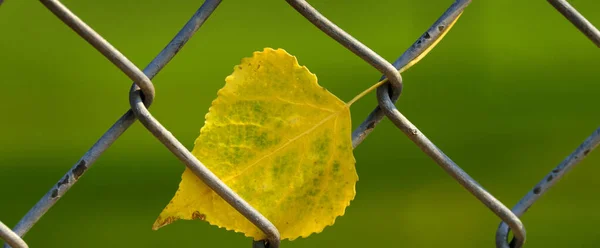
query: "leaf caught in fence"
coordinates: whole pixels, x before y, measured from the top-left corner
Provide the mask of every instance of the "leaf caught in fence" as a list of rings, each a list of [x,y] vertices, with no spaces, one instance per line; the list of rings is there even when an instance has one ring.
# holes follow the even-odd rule
[[[358,179],[351,145],[351,124],[349,106],[318,84],[316,77],[305,67],[299,66],[296,58],[281,49],[275,50],[268,48],[261,52],[255,52],[253,57],[244,59],[226,79],[226,84],[218,93],[218,97],[213,102],[192,153],[233,190],[270,220],[278,229],[282,239],[293,239],[320,232],[328,225],[332,225],[337,217],[343,215],[346,208],[355,195],[355,185]],[[257,240],[264,239],[265,235],[193,174],[190,170],[186,168],[176,194],[154,223],[152,228],[156,229],[180,219],[203,219],[212,224],[242,233]]]

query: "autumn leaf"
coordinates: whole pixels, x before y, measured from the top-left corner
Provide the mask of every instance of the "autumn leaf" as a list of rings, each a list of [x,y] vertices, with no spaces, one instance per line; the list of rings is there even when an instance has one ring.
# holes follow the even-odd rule
[[[281,49],[275,50],[268,48],[261,52],[255,52],[253,58],[245,58],[226,79],[226,84],[218,93],[218,97],[213,102],[192,152],[195,156],[233,190],[270,220],[278,229],[282,239],[293,239],[307,236],[315,232],[321,232],[325,227],[334,223],[336,217],[341,216],[355,195],[355,185],[358,179],[352,150],[350,113],[348,105],[319,85],[316,76],[305,67],[299,65],[296,58]],[[180,219],[203,219],[214,225],[242,233],[257,240],[264,239],[265,235],[193,174],[189,169],[185,170],[177,193],[155,222],[152,228],[156,229]]]
[[[350,105],[382,84],[387,83],[387,79],[382,80],[345,103],[319,85],[316,76],[305,67],[298,64],[296,58],[281,49],[266,48],[263,52],[255,52],[253,57],[244,59],[226,79],[226,84],[218,93],[218,97],[213,102],[192,152],[198,159],[233,190],[272,222],[279,230],[281,239],[294,239],[320,232],[327,226],[332,225],[337,217],[343,215],[355,195],[355,185],[358,179],[352,152],[351,134]],[[154,230],[180,219],[202,219],[214,225],[242,233],[257,240],[266,239],[265,234],[239,213],[193,174],[190,170],[185,169],[178,191],[153,224]],[[399,72],[405,71],[424,57],[444,36],[456,21],[458,16],[432,44],[401,68]]]

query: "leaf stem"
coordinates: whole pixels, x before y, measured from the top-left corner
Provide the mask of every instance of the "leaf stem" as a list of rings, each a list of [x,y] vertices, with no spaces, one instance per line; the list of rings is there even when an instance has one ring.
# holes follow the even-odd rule
[[[353,99],[346,103],[346,106],[349,107],[355,102],[361,98],[375,89],[382,85],[388,81],[388,79],[387,78],[378,82],[367,89],[363,91],[359,94],[353,98]]]

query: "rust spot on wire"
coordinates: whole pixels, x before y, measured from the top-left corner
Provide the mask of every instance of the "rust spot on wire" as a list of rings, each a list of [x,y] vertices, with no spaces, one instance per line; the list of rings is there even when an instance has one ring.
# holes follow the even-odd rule
[[[439,27],[438,25],[438,29],[441,33],[445,28],[445,26],[444,25],[440,25]]]
[[[553,178],[553,175],[549,175],[546,180],[547,182],[551,182],[549,181],[553,180],[554,176]]]
[[[590,151],[590,149],[586,149],[588,150],[585,150],[583,154],[586,155],[588,155]]]
[[[368,127],[367,125],[367,130],[374,129],[375,127],[375,122],[370,122],[372,123],[369,123]]]
[[[51,197],[54,198],[58,197],[58,189],[54,189],[51,194]]]
[[[541,190],[541,187],[540,186],[536,186],[533,190],[533,193],[536,194],[540,194]]]
[[[86,171],[87,167],[86,161],[85,160],[81,160],[77,165],[72,171],[73,175],[75,180],[79,180],[77,179]]]
[[[65,177],[60,181],[59,182],[57,185],[58,189],[59,188],[63,185],[67,184],[71,181],[70,180],[68,173],[66,176],[65,174]]]

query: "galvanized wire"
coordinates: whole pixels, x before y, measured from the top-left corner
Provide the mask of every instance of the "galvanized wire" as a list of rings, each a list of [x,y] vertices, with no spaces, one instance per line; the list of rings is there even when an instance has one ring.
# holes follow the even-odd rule
[[[396,68],[395,68],[379,55],[347,33],[323,16],[305,1],[289,0],[285,0],[297,11],[321,30],[357,55],[381,72],[386,75],[391,82],[394,88],[393,99],[397,100],[402,88],[402,79]],[[381,120],[383,117],[377,107],[358,128],[352,133],[353,147],[358,146]],[[384,87],[388,87],[387,83]]]
[[[130,91],[130,110],[126,112],[25,216],[12,231],[0,222],[0,237],[8,242],[4,247],[28,247],[22,238],[44,214],[68,191],[108,147],[138,118],[142,124],[191,170],[220,196],[267,235],[268,241],[253,241],[253,247],[279,247],[279,233],[275,226],[221,181],[199,161],[165,128],[151,114],[147,108],[154,99],[154,88],[150,79],[158,73],[174,56],[219,5],[220,0],[207,0],[175,37],[142,72],[121,53],[57,0],[40,0],[43,4],[65,23],[91,44],[130,78],[134,81]],[[465,188],[485,205],[503,221],[497,230],[496,239],[497,247],[520,247],[524,244],[526,235],[524,227],[519,218],[541,195],[551,187],[568,171],[600,143],[600,127],[586,141],[528,193],[511,211],[482,187],[438,148],[396,108],[395,103],[402,90],[402,78],[398,70],[417,61],[442,37],[446,30],[459,16],[471,0],[457,0],[444,13],[423,35],[392,64],[364,45],[330,21],[304,0],[285,0],[295,9],[317,27],[381,72],[389,82],[376,89],[379,104],[352,134],[353,147],[358,146],[382,119],[385,115],[413,142]],[[547,0],[595,43],[600,46],[600,32],[570,5],[565,1],[558,1]],[[513,231],[515,237],[509,245],[507,239],[509,230]]]
[[[11,246],[14,248],[28,248],[28,246],[22,238],[3,223],[0,220],[0,239],[6,240],[6,244]]]
[[[571,5],[565,0],[548,0],[548,2],[566,18],[574,25],[585,35],[597,46],[600,47],[600,31],[595,27],[581,14]]]
[[[401,130],[420,148],[471,193],[511,227],[515,232],[516,247],[521,247],[525,240],[525,229],[518,217],[513,214],[508,208],[490,194],[440,150],[407,119],[397,110],[391,98],[388,85],[383,85],[377,89],[379,105],[387,116]],[[286,0],[291,5],[307,19],[332,38],[383,73],[395,88],[401,88],[402,80],[397,68],[382,58],[377,54],[341,29],[322,15],[304,0]],[[454,3],[444,15],[409,49],[406,56],[399,59],[397,65],[406,64],[412,61],[431,46],[443,33],[444,28],[454,21],[471,1],[467,0],[459,0]],[[421,43],[428,42],[429,46]]]
[[[600,144],[600,128],[598,128],[572,153],[548,174],[530,191],[511,209],[516,216],[520,217],[547,191],[553,186],[569,171],[580,162],[593,150]],[[583,33],[600,48],[600,31],[595,27],[582,15],[572,6],[566,0],[549,0],[547,1],[562,14]],[[507,244],[508,235],[511,228],[505,222],[501,222],[496,233],[496,247],[501,248],[515,247],[516,243]]]
[[[136,84],[132,86],[130,93],[130,106],[136,116],[145,127],[156,137],[197,176],[222,198],[268,236],[270,247],[278,248],[280,243],[279,233],[276,227],[266,218],[232,190],[207,168],[192,155],[178,140],[151,115],[147,108],[152,102],[154,98],[154,86],[148,77],[115,48],[69,10],[57,0],[41,0],[42,3],[58,17],[120,69]]]
[[[600,144],[600,128],[598,128],[572,153],[539,182],[535,187],[512,208],[513,213],[520,218],[546,191],[548,191],[553,186],[568,172],[576,165],[580,162],[594,149]],[[497,247],[508,247],[505,243],[508,237],[509,229],[505,222],[502,222],[499,227],[496,234],[496,241]]]
[[[123,114],[79,160],[34,206],[20,221],[13,230],[20,236],[24,236],[39,220],[80,178],[109,147],[135,122],[136,118],[132,111],[128,110],[125,114]],[[168,44],[152,61],[143,71],[150,78],[154,77],[179,51],[208,18],[221,2],[221,0],[207,0]]]
[[[409,47],[392,65],[398,70],[408,65],[408,64],[416,59],[433,46],[443,33],[449,26],[452,21],[456,20],[462,12],[471,1],[456,1],[448,8],[434,24]],[[368,135],[383,118],[385,116],[379,105],[378,105],[360,125],[353,131],[352,135],[353,147],[356,148]],[[391,88],[391,92],[390,99],[395,103],[401,93],[402,85],[389,85]],[[384,74],[381,78],[382,79],[386,78]]]
[[[504,205],[482,187],[462,169],[457,165],[437,147],[415,126],[403,115],[399,111],[395,106],[389,97],[389,90],[385,87],[379,87],[377,93],[379,104],[382,108],[389,119],[412,141],[426,154],[430,157],[450,175],[494,213],[510,226],[514,233],[514,243],[517,248],[522,247],[526,238],[526,234],[525,229],[519,218]]]

